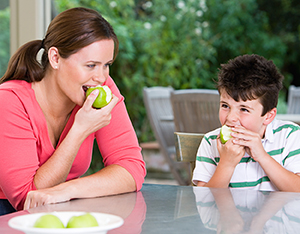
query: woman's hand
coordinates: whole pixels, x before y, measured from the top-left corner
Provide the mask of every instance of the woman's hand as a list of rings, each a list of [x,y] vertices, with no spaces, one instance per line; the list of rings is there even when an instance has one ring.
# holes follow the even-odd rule
[[[49,188],[36,190],[30,191],[28,192],[24,205],[24,210],[48,204],[51,204],[55,203],[68,201],[71,199],[68,195],[68,192],[63,190],[65,189],[60,186],[59,185],[54,187]]]
[[[113,93],[112,98],[112,99],[108,105],[100,109],[96,109],[92,107],[92,105],[97,96],[99,92],[99,90],[94,90],[86,99],[83,106],[82,107],[77,113],[75,117],[74,124],[73,126],[77,128],[82,134],[83,132],[86,137],[92,133],[106,126],[110,123],[111,117],[111,112],[115,105],[118,103],[119,99]]]
[[[27,209],[44,205],[51,204],[68,201],[75,198],[80,198],[97,197],[130,192],[136,191],[136,184],[134,179],[130,173],[124,168],[118,165],[112,164],[91,175],[67,181],[53,187],[41,189],[36,190],[28,192],[24,205],[24,209]]]

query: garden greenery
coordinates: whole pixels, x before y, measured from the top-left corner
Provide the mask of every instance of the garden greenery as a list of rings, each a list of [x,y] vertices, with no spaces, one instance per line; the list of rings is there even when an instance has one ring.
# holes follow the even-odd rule
[[[291,83],[292,75],[287,68],[287,62],[292,61],[288,54],[291,42],[299,41],[299,29],[283,33],[284,29],[279,33],[275,30],[274,21],[270,22],[271,9],[264,7],[264,3],[269,7],[269,1],[261,0],[144,0],[54,0],[58,12],[74,7],[81,6],[95,9],[103,15],[113,26],[120,42],[119,54],[111,69],[110,73],[125,98],[127,108],[140,142],[155,140],[146,115],[142,93],[143,87],[160,86],[171,86],[175,89],[206,88],[214,89],[218,70],[221,64],[239,55],[256,53],[272,60],[285,75],[285,91]],[[274,4],[284,5],[287,11],[293,9],[294,0],[273,0]],[[2,66],[2,53],[9,46],[1,44],[0,61]],[[4,27],[6,20],[1,20],[5,11],[0,14],[0,27]],[[293,50],[293,62],[300,53]],[[7,35],[1,35],[0,43],[4,43]],[[282,14],[277,11],[278,15]]]

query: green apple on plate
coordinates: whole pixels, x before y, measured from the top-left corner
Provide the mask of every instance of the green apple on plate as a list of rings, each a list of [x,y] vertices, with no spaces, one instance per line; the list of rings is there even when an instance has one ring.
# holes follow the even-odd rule
[[[66,227],[69,228],[81,228],[92,227],[99,226],[99,225],[96,219],[93,215],[89,213],[85,213],[85,214],[77,216],[74,216],[70,218],[68,222]]]
[[[88,88],[86,92],[86,97],[88,97],[93,90],[98,89],[99,91],[99,93],[93,104],[93,107],[98,109],[103,107],[105,106],[111,101],[112,97],[112,93],[110,89],[107,85],[103,85],[105,86],[100,86],[92,87]]]
[[[222,144],[225,144],[231,137],[232,139],[231,132],[232,134],[232,129],[226,125],[224,125],[221,127],[220,134],[220,139]]]
[[[56,216],[52,214],[45,214],[40,217],[35,221],[34,226],[36,228],[65,228],[65,227],[61,220]]]

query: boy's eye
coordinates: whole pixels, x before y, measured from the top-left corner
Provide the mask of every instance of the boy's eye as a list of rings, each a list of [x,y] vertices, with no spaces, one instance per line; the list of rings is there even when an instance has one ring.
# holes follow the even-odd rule
[[[241,108],[241,111],[244,112],[249,112],[249,110],[245,108]]]
[[[221,104],[221,107],[224,108],[228,108],[228,105],[224,104]]]

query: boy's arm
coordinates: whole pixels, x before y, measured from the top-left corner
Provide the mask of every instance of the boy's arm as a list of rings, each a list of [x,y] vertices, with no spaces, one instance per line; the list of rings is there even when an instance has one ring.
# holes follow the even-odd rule
[[[239,145],[234,144],[232,139],[231,139],[225,143],[227,144],[222,144],[219,138],[218,136],[217,142],[217,146],[220,156],[220,160],[213,175],[209,181],[207,183],[200,181],[197,184],[197,186],[215,187],[222,188],[228,188],[231,178],[234,172],[236,166],[240,161],[241,160],[245,153],[244,147]]]
[[[245,129],[241,127],[237,127],[233,129],[234,133],[231,134],[235,137],[234,138],[233,142],[242,146],[245,146],[247,151],[256,162],[258,162],[272,183],[276,186],[278,190],[283,191],[296,192],[300,192],[300,176],[286,169],[281,165],[265,151],[261,142],[261,138],[258,134]]]
[[[258,162],[261,166],[271,181],[280,191],[295,192],[300,192],[300,178],[299,174],[296,174],[286,169],[278,163],[278,162],[265,152],[265,153],[264,157],[260,157]]]

